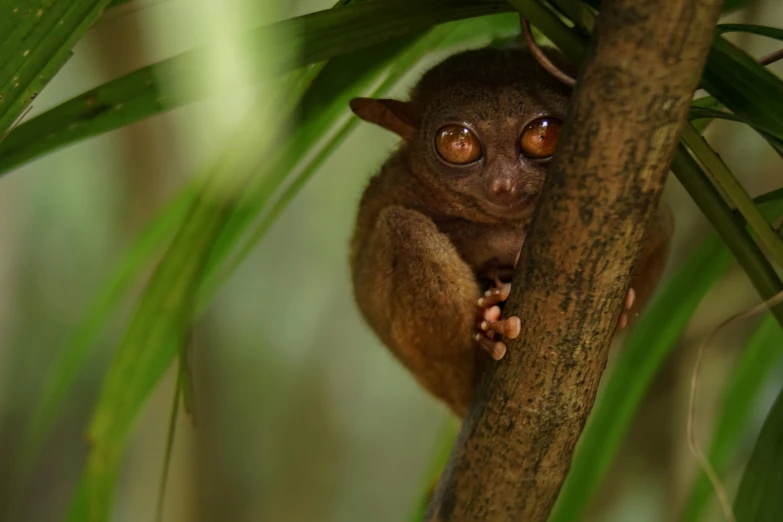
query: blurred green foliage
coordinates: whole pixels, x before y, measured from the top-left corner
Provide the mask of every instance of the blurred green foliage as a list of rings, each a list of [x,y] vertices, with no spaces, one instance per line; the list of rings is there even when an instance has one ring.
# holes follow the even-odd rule
[[[0,67],[0,124],[7,130],[52,76],[30,119],[9,131],[0,144],[0,171],[7,173],[0,196],[0,233],[10,252],[0,267],[0,458],[7,470],[0,479],[0,520],[152,520],[164,458],[166,418],[176,372],[166,371],[179,353],[193,387],[193,418],[180,416],[162,516],[166,520],[400,520],[425,499],[455,437],[454,424],[443,408],[421,392],[364,327],[351,300],[346,248],[358,194],[394,142],[375,128],[354,133],[346,102],[356,95],[400,96],[424,68],[457,49],[485,45],[517,35],[517,15],[496,13],[519,9],[547,39],[577,61],[583,56],[596,2],[469,0],[299,2],[295,5],[209,2],[197,8],[183,0],[160,2],[21,1],[0,3],[0,55],[9,57]],[[783,244],[769,223],[780,215],[778,185],[758,172],[779,167],[783,116],[781,79],[724,36],[717,36],[701,83],[709,96],[693,103],[692,120],[734,120],[762,136],[744,135],[743,143],[761,142],[764,151],[740,155],[742,162],[723,160],[699,135],[705,125],[691,127],[672,167],[682,185],[678,219],[683,259],[613,362],[551,520],[626,520],[623,509],[630,509],[636,520],[706,520],[710,487],[703,475],[679,474],[679,500],[671,510],[644,510],[650,498],[642,473],[635,474],[639,501],[632,494],[588,511],[601,489],[611,488],[613,458],[627,444],[626,433],[645,406],[644,399],[702,309],[722,317],[734,312],[742,298],[703,303],[735,257],[759,294],[766,298],[783,288],[777,274]],[[776,520],[783,504],[778,496],[757,492],[780,485],[780,399],[768,415],[771,388],[780,379],[780,325],[770,314],[749,339],[731,375],[714,429],[710,458],[721,474],[730,474],[732,463],[748,461],[734,504],[739,520]],[[98,35],[105,24],[133,31],[137,58],[118,75],[103,71],[119,48],[134,45],[130,39]],[[764,18],[753,4],[752,20],[728,19],[719,32],[780,38],[781,30],[747,22]],[[699,212],[717,231],[691,253],[693,237],[701,237]],[[167,179],[141,177],[147,154]],[[108,3],[123,16],[97,18]],[[55,77],[77,40],[76,55]],[[760,205],[749,193],[771,192]],[[749,3],[728,1],[727,12]],[[749,461],[749,447],[764,422]],[[779,5],[764,8],[780,17]],[[147,223],[140,235],[133,221]]]

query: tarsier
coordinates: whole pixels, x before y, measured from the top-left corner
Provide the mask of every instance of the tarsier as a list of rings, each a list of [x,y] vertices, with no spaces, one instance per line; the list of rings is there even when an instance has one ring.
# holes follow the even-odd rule
[[[351,108],[359,118],[393,131],[403,142],[371,180],[361,199],[350,255],[354,292],[358,307],[375,333],[424,388],[446,403],[456,415],[464,416],[483,367],[493,359],[500,360],[507,350],[503,338],[516,339],[524,325],[524,318],[512,317],[500,320],[502,303],[509,296],[511,276],[527,233],[537,198],[542,189],[572,89],[551,76],[525,48],[487,48],[455,54],[426,73],[413,89],[410,101],[358,98],[351,101]],[[665,264],[672,228],[671,213],[663,205],[647,234],[618,326],[622,328],[651,296]],[[568,65],[556,51],[546,50],[549,58],[567,69]]]

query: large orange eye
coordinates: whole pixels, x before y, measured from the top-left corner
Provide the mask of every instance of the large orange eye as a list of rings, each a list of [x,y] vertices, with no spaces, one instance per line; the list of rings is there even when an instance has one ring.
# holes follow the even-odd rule
[[[523,154],[527,157],[533,159],[541,159],[551,157],[555,150],[562,122],[557,119],[548,117],[544,117],[536,120],[527,125],[523,131],[520,140],[520,147]]]
[[[481,155],[481,146],[479,140],[475,134],[468,128],[460,125],[450,124],[442,127],[436,132],[435,143],[437,151],[443,160],[449,163],[457,165],[463,165],[471,163],[477,160]]]

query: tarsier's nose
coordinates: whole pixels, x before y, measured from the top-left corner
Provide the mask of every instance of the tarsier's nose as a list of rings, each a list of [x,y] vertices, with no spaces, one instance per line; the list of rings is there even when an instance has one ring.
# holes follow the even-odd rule
[[[490,181],[489,189],[495,196],[504,197],[513,197],[518,192],[518,185],[510,177],[500,176]]]

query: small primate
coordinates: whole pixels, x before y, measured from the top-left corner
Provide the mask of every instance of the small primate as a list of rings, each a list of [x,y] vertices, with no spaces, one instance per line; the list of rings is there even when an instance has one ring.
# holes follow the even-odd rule
[[[350,255],[354,295],[362,314],[383,343],[429,392],[445,402],[457,416],[464,416],[483,367],[491,358],[501,359],[507,350],[503,338],[516,339],[524,325],[524,318],[512,317],[501,320],[501,306],[510,293],[510,281],[556,146],[571,89],[550,75],[525,48],[487,48],[457,53],[427,72],[413,89],[409,101],[358,98],[351,101],[351,109],[360,118],[395,132],[403,142],[371,180],[361,199]],[[672,228],[671,213],[663,206],[649,232],[618,326],[623,327],[652,294],[664,267]],[[547,49],[547,56],[561,68],[570,67],[561,54]]]

